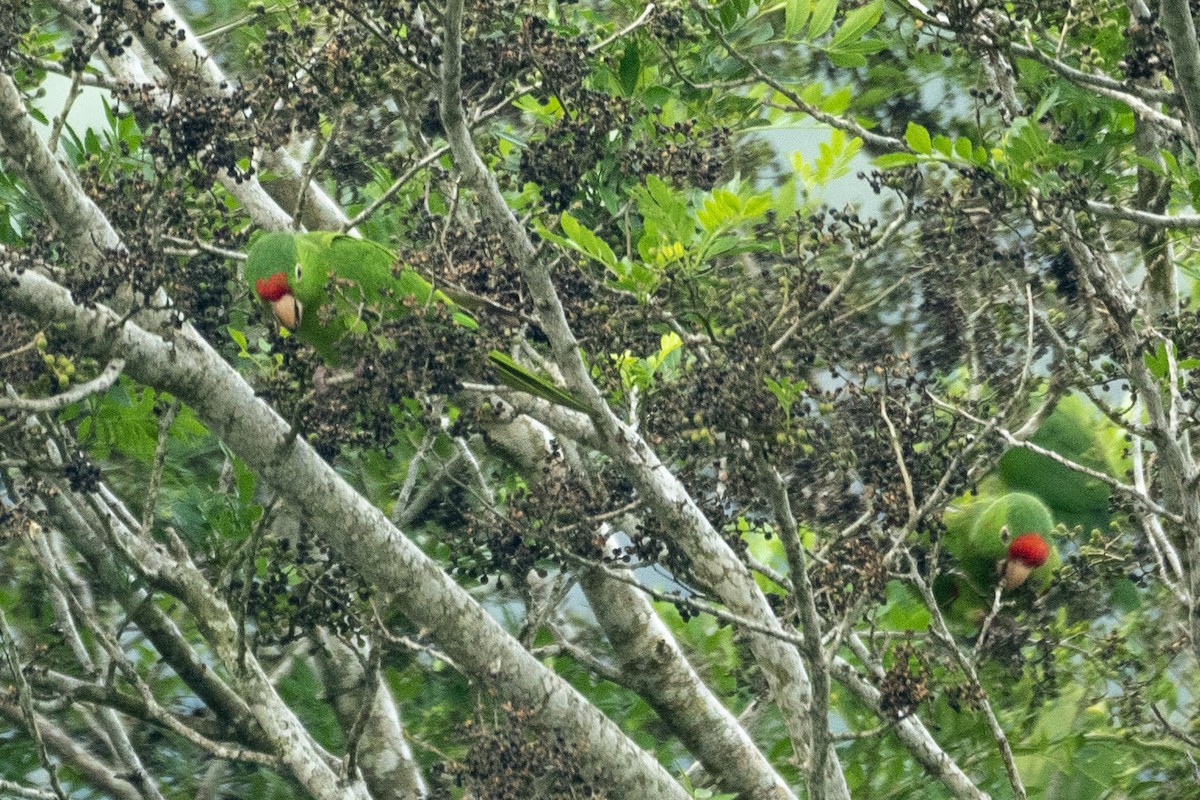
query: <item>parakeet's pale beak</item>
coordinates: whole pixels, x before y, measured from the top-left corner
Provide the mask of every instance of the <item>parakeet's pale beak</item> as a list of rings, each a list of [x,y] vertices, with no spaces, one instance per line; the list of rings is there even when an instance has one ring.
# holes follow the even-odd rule
[[[1009,590],[1015,589],[1024,583],[1035,568],[1016,559],[1002,559],[1001,564],[1002,568],[1001,583],[1004,589]]]
[[[302,319],[302,304],[295,297],[288,282],[287,275],[282,272],[278,272],[267,278],[260,278],[256,280],[256,291],[262,300],[270,304],[277,321],[283,326],[289,329],[295,329]]]
[[[286,294],[271,303],[273,312],[280,325],[294,331],[302,320],[302,303],[291,294]]]

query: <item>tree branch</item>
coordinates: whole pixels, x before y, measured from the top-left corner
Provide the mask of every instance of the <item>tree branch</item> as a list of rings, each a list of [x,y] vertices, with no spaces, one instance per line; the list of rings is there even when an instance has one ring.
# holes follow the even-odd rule
[[[529,655],[481,607],[414,544],[390,524],[384,515],[361,497],[305,443],[287,438],[288,426],[224,360],[186,326],[171,344],[120,318],[104,306],[86,310],[75,305],[65,290],[29,268],[18,275],[9,264],[10,252],[0,249],[0,293],[11,308],[32,318],[61,323],[65,333],[102,358],[119,351],[126,359],[128,374],[136,380],[167,390],[191,407],[232,450],[276,488],[296,512],[308,516],[344,560],[382,590],[393,592],[399,608],[416,624],[421,625],[474,678],[510,696],[516,704],[533,710],[529,721],[535,726],[558,732],[573,741],[586,744],[581,767],[606,775],[616,797],[685,797],[681,789],[664,770],[571,687]],[[198,617],[219,611],[211,601],[196,609]],[[151,553],[160,568],[161,556]]]

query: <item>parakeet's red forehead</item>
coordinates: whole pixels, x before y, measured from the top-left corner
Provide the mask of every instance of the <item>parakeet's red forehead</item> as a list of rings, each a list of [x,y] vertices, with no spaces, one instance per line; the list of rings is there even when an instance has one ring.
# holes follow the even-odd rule
[[[1008,557],[1035,567],[1040,566],[1048,559],[1050,552],[1050,545],[1037,533],[1029,532],[1016,537],[1008,547]]]
[[[266,278],[260,278],[256,280],[256,290],[259,296],[268,303],[272,303],[284,296],[292,293],[286,273],[282,272],[277,272]]]

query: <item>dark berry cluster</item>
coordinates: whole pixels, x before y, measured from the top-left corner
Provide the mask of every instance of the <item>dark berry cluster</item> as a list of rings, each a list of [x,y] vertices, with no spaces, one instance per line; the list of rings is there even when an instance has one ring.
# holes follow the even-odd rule
[[[819,607],[827,610],[836,617],[857,601],[864,600],[872,602],[881,601],[888,578],[888,569],[882,558],[885,548],[884,543],[869,534],[840,539],[832,543],[823,560],[812,565],[810,573]]]
[[[612,151],[614,142],[625,142],[634,123],[626,100],[590,90],[581,90],[576,94],[563,117],[545,133],[544,138],[530,143],[521,155],[520,174],[522,181],[532,181],[541,187],[542,195],[552,211],[560,211],[568,207],[579,192],[582,179],[602,159]]]
[[[26,37],[34,25],[34,20],[31,4],[22,0],[3,0],[0,4],[0,64],[7,65],[26,59],[28,55],[22,50],[26,43]]]
[[[730,146],[732,131],[724,126],[701,128],[698,120],[690,119],[668,125],[657,121],[653,122],[654,134],[647,142],[633,150],[630,158],[634,174],[642,177],[651,173],[680,186],[690,186],[706,190],[712,188],[720,178],[726,176],[734,152]]]
[[[241,577],[231,580],[230,589],[236,596],[245,592],[248,616],[255,621],[255,641],[258,646],[276,643],[283,644],[309,634],[319,626],[347,639],[362,637],[366,620],[373,619],[369,604],[373,594],[368,584],[335,557],[317,534],[303,529],[294,540],[288,538],[268,541],[258,553],[259,560],[267,566],[252,579],[248,589]]]
[[[0,311],[0,342],[4,343],[0,348],[0,387],[8,383],[19,390],[35,381],[42,373],[42,362],[35,342],[39,333],[28,321],[8,311]]]
[[[560,735],[532,729],[529,722],[530,712],[506,702],[499,704],[499,715],[480,710],[479,722],[468,725],[466,731],[470,745],[465,757],[450,765],[447,774],[458,788],[466,791],[466,795],[493,800],[551,800],[568,797],[583,800],[605,800],[608,796],[602,776],[590,775],[581,769],[581,754],[577,745],[570,744]]]
[[[1126,31],[1127,55],[1119,64],[1131,80],[1140,81],[1149,80],[1162,73],[1171,74],[1172,62],[1166,33],[1158,22],[1156,9],[1151,9],[1149,15],[1142,19],[1131,19]]]
[[[894,720],[900,720],[912,714],[920,704],[930,698],[930,671],[921,658],[919,651],[908,642],[902,642],[893,649],[891,666],[887,669],[879,685],[880,695],[879,702],[881,711]]]
[[[201,85],[190,85],[185,81],[174,85],[171,92],[179,99],[164,101],[162,89],[154,87],[130,87],[121,97],[138,118],[144,131],[142,144],[153,157],[170,170],[194,166],[193,179],[203,189],[221,175],[228,175],[240,182],[256,173],[253,164],[243,167],[240,162],[249,159],[256,142],[249,124],[247,101],[240,90],[234,89],[221,93],[212,93]]]
[[[82,453],[78,454],[64,465],[64,474],[67,478],[72,491],[86,493],[98,490],[101,475],[100,468],[86,458]]]
[[[567,37],[520,0],[474,0],[470,18],[481,23],[474,36],[467,35],[464,42],[464,90],[476,94],[493,87],[506,92],[512,85],[540,83],[547,94],[555,94],[566,101],[575,96],[589,70],[586,38]]]

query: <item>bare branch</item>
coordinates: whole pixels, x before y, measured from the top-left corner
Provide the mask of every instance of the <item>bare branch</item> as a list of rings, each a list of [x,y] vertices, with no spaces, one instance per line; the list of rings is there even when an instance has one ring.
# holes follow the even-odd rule
[[[683,798],[685,794],[665,770],[565,682],[534,659],[432,561],[301,440],[287,441],[288,427],[217,353],[185,326],[172,345],[129,322],[118,328],[119,317],[107,308],[82,309],[74,304],[65,290],[30,269],[16,275],[0,249],[0,291],[7,306],[34,318],[63,323],[64,333],[104,358],[112,350],[125,354],[128,373],[136,380],[168,390],[191,408],[227,445],[280,492],[294,510],[311,518],[341,557],[382,590],[394,592],[398,607],[417,625],[423,625],[452,658],[478,681],[501,687],[515,702],[534,710],[529,721],[580,742],[590,742],[584,766],[609,773],[615,796]],[[185,582],[174,589],[187,590],[198,619],[228,620],[228,632],[222,627],[207,630],[223,661],[236,666],[236,622],[197,584]],[[287,736],[297,736],[302,729],[290,727],[291,712],[274,708],[274,691],[254,667],[246,672],[255,684],[241,687],[259,724],[285,727]],[[138,547],[139,566],[156,579],[188,577],[172,571],[160,552]],[[269,446],[270,442],[289,442],[282,448]],[[323,783],[325,779],[310,771],[307,775]]]
[[[93,395],[105,392],[114,384],[124,368],[124,362],[121,358],[112,359],[97,378],[73,387],[68,391],[45,398],[32,398],[0,397],[0,410],[13,410],[28,413],[52,413]]]
[[[1159,214],[1138,209],[1091,200],[1087,204],[1087,208],[1099,217],[1128,220],[1142,225],[1159,228],[1195,230],[1200,228],[1200,216],[1194,215],[1181,215]]]
[[[1194,148],[1200,131],[1200,47],[1190,6],[1187,0],[1160,0],[1159,8],[1162,27],[1166,32],[1173,63],[1176,80],[1183,98],[1189,122],[1189,138]]]
[[[648,3],[640,15],[630,24],[600,41],[588,47],[588,53],[593,54],[603,49],[613,42],[623,38],[648,22],[656,8],[655,3]]]

